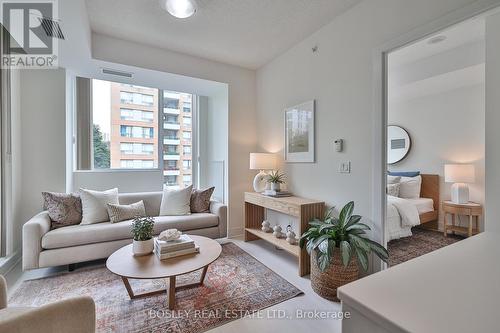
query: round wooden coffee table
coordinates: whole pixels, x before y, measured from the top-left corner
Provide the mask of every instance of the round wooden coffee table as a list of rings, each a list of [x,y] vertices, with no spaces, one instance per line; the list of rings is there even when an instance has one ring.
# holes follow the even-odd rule
[[[132,244],[123,247],[116,251],[107,259],[106,264],[107,268],[113,273],[120,276],[131,299],[139,298],[167,292],[168,288],[168,307],[171,311],[175,306],[175,294],[176,290],[199,286],[203,284],[206,274],[209,265],[213,262],[220,256],[222,249],[221,245],[214,240],[200,236],[189,235],[200,249],[199,253],[191,254],[164,260],[160,260],[155,254],[151,254],[144,256],[134,256],[132,250]],[[158,290],[150,292],[139,294],[134,293],[129,283],[128,279],[161,279],[163,278],[167,279],[168,285],[167,289]],[[176,276],[183,275],[200,269],[203,269],[199,282],[178,286],[176,286]]]

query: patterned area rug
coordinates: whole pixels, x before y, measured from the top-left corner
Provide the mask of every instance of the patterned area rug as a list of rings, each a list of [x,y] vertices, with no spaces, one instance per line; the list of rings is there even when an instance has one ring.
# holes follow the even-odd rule
[[[394,266],[403,262],[413,259],[464,239],[460,236],[450,234],[445,238],[442,232],[435,231],[417,228],[413,228],[412,230],[413,236],[403,238],[391,241],[388,244],[389,258],[389,266]]]
[[[181,332],[185,333],[202,332],[239,318],[250,315],[254,312],[276,304],[302,294],[301,291],[234,244],[229,243],[224,245],[220,258],[210,265],[205,280],[204,286],[188,289],[181,289],[176,294],[177,302],[176,309],[172,311],[167,309],[167,298],[166,294],[130,300],[120,277],[113,274],[104,267],[85,269],[51,277],[23,282],[8,301],[11,306],[38,306],[73,296],[86,295],[91,296],[96,304],[97,332]],[[151,291],[165,287],[165,280],[130,280],[133,289],[138,292]],[[200,271],[178,277],[178,285],[188,282],[199,281]]]

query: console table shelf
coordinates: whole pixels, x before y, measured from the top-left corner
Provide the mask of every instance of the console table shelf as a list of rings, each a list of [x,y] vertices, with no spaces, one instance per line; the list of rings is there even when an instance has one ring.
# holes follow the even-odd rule
[[[322,218],[324,213],[324,202],[292,196],[291,197],[275,198],[252,192],[245,192],[245,241],[250,241],[262,239],[284,250],[298,258],[299,266],[299,275],[302,276],[309,274],[310,270],[310,258],[306,250],[301,248],[297,245],[291,245],[284,239],[278,239],[270,233],[266,233],[261,230],[261,225],[265,217],[265,210],[268,209],[298,218],[299,224],[299,230],[296,231],[298,237],[309,228],[308,223],[315,218]]]

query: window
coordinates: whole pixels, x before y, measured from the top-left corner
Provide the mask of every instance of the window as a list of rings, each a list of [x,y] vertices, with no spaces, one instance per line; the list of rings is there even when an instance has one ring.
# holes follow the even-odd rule
[[[164,100],[164,107],[171,109],[178,109],[179,107],[179,99],[165,97]]]
[[[154,88],[101,80],[91,79],[91,84],[92,116],[94,126],[92,152],[85,156],[87,160],[93,156],[93,163],[86,164],[95,169],[138,169],[161,168],[165,171],[178,171],[164,173],[164,181],[167,186],[181,188],[193,182],[191,177],[184,179],[183,170],[191,170],[196,167],[191,160],[184,160],[182,155],[192,155],[192,128],[196,113],[192,108],[193,95],[186,93],[162,90]]]
[[[167,154],[174,155],[178,155],[177,148],[177,146],[175,145],[165,145],[164,148],[165,153]]]
[[[153,106],[154,104],[154,96],[152,95],[140,93],[123,91],[120,91],[120,102],[123,104],[133,104],[147,106]]]
[[[165,183],[165,185],[170,186],[174,186],[178,185],[177,182],[177,176],[173,175],[168,175],[164,177]]]
[[[154,161],[152,160],[121,160],[120,162],[121,168],[132,169],[145,169],[154,168]]]
[[[120,148],[122,154],[129,155],[153,155],[154,151],[154,146],[153,144],[141,143],[121,143]]]
[[[168,114],[164,116],[164,119],[166,123],[173,124],[178,124],[178,116],[174,115],[172,115]]]
[[[120,111],[120,118],[123,120],[133,121],[148,122],[153,122],[154,120],[154,112],[150,111],[137,110],[121,108]]]
[[[135,138],[143,138],[148,139],[153,138],[154,134],[154,132],[153,128],[147,127],[131,126],[121,125],[120,128],[120,133],[122,137]]]
[[[177,161],[175,160],[168,160],[164,162],[164,169],[167,170],[178,170],[177,163]]]

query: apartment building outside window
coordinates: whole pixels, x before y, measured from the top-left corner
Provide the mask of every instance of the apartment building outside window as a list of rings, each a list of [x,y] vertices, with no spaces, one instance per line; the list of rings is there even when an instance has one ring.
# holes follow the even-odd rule
[[[191,184],[193,180],[192,147],[193,143],[193,95],[187,93],[177,92],[93,79],[92,84],[92,107],[94,126],[93,145],[94,169],[152,169],[161,167],[163,172],[165,186],[173,188],[181,188]]]

